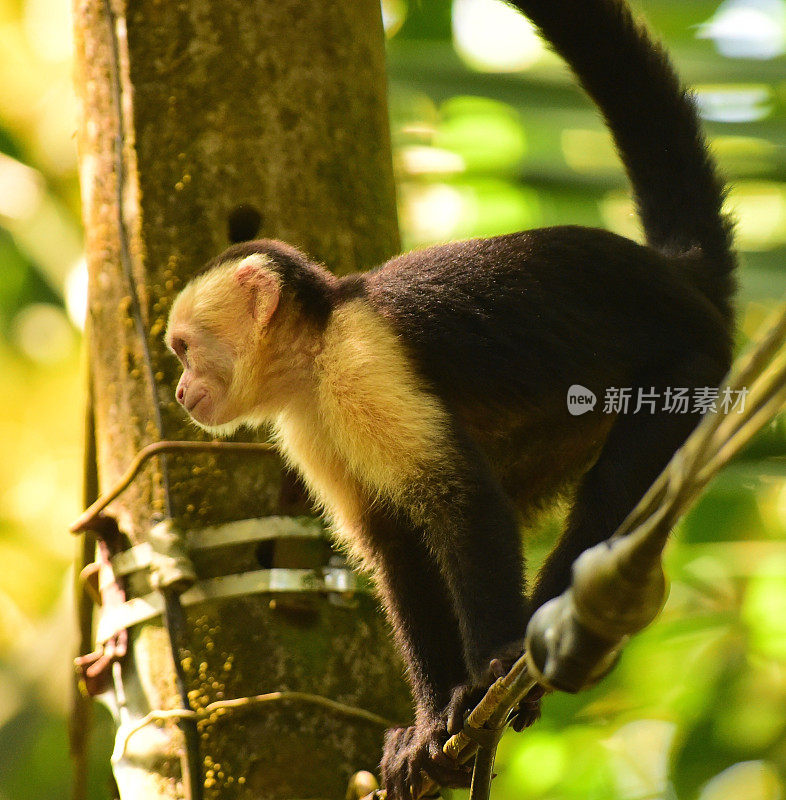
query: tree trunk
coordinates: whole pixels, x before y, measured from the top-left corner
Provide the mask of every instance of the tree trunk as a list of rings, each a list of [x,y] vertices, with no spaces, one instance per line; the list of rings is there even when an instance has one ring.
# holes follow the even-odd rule
[[[81,99],[80,164],[90,281],[90,360],[94,394],[98,473],[103,491],[115,483],[140,447],[157,440],[197,438],[174,399],[178,365],[166,352],[161,339],[171,300],[197,269],[232,241],[257,235],[290,241],[340,273],[374,265],[396,252],[398,241],[386,102],[383,37],[379,0],[357,0],[350,4],[284,0],[223,0],[163,3],[158,0],[76,0],[77,90]],[[214,701],[284,690],[316,694],[399,721],[408,716],[407,696],[385,626],[370,594],[254,593],[186,606],[186,633],[175,654],[194,710]],[[207,798],[343,797],[352,772],[377,767],[382,734],[380,725],[306,702],[265,704],[199,721],[199,764]],[[292,484],[274,455],[182,453],[155,458],[109,509],[119,524],[125,548],[145,542],[155,521],[172,518],[178,530],[191,531],[228,522],[303,511],[292,499]],[[104,698],[126,730],[150,711],[181,707],[167,634],[159,618],[131,627],[129,654]],[[180,778],[181,733],[174,721],[134,733],[114,769],[123,800],[182,797],[188,793]],[[211,549],[209,559],[194,559],[198,580],[263,568],[321,567],[330,554],[313,540],[285,538],[252,546]],[[146,572],[131,574],[126,587],[131,597],[152,592]]]

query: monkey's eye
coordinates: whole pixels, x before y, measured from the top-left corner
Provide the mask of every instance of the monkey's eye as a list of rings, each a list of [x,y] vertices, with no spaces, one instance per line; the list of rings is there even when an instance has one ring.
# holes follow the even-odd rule
[[[171,349],[181,361],[186,361],[188,349],[187,343],[182,338],[173,338],[171,345]]]

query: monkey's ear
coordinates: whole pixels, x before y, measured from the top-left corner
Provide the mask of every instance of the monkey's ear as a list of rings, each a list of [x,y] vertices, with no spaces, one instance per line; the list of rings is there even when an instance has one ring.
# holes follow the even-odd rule
[[[235,276],[236,282],[250,292],[251,310],[252,317],[262,325],[267,324],[277,309],[280,298],[280,279],[276,272],[268,266],[269,262],[267,258],[260,254],[255,254],[242,259],[235,270]]]

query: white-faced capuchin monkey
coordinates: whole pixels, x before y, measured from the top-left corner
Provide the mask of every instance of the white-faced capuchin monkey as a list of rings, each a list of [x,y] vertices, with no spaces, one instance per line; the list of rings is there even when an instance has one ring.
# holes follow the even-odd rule
[[[721,213],[724,191],[701,133],[694,102],[681,86],[665,53],[632,18],[624,0],[515,0],[555,50],[564,57],[605,118],[631,181],[646,238],[646,247],[597,228],[555,227],[437,246],[397,257],[370,272],[337,278],[289,245],[265,239],[235,245],[212,262],[175,298],[165,339],[184,367],[176,397],[197,424],[218,436],[268,423],[286,459],[297,468],[340,539],[372,572],[408,669],[417,709],[413,727],[388,731],[381,769],[390,800],[408,800],[422,768],[444,786],[468,785],[469,771],[441,754],[442,745],[495,675],[518,657],[531,611],[567,588],[572,562],[581,552],[612,534],[699,420],[697,414],[651,409],[609,415],[600,400],[592,412],[572,417],[565,404],[569,386],[580,383],[601,399],[612,386],[663,394],[668,387],[716,387],[730,364],[734,265],[730,221]],[[525,594],[519,522],[569,486],[576,491],[564,532],[529,593]],[[537,714],[535,701],[522,706],[519,727]]]

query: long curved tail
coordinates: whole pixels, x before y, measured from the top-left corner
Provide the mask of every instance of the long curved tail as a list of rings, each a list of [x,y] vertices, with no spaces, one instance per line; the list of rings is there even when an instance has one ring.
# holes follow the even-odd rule
[[[732,248],[732,222],[722,211],[725,190],[707,147],[692,97],[682,86],[664,49],[634,20],[625,0],[508,0],[538,27],[546,40],[563,57],[604,116],[630,180],[648,244],[664,254],[675,257],[685,256],[685,266],[702,290],[730,320],[736,258]]]

